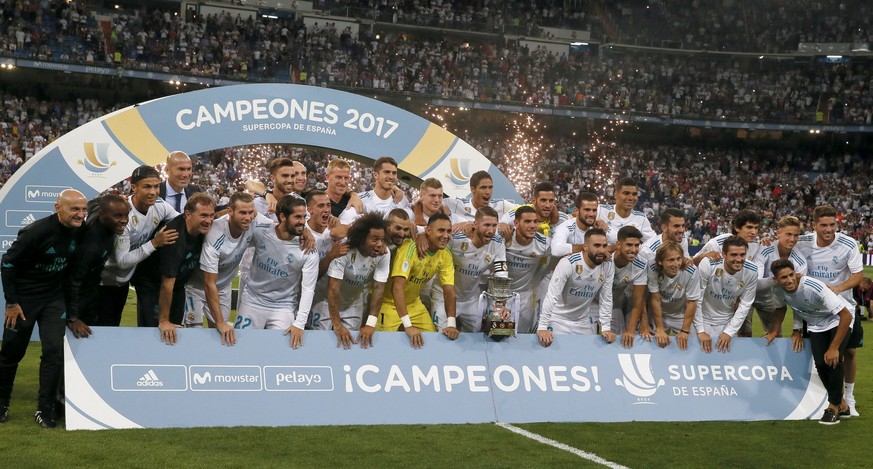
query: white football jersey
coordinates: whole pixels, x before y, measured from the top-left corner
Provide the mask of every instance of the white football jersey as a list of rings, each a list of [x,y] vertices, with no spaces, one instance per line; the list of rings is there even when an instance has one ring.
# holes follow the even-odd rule
[[[756,295],[754,306],[757,309],[762,309],[767,311],[771,311],[781,306],[776,301],[774,295],[774,290],[778,288],[774,286],[773,278],[770,268],[773,262],[780,259],[780,255],[776,244],[760,249],[756,264],[763,269],[762,276],[757,283]],[[807,275],[807,264],[805,259],[795,249],[791,253],[788,259],[795,265],[795,272],[803,275]]]
[[[605,204],[599,204],[597,214],[597,218],[604,221],[608,225],[607,238],[609,244],[616,244],[618,237],[618,231],[625,226],[633,226],[640,230],[643,236],[643,242],[658,235],[653,230],[649,221],[643,212],[632,210],[629,216],[625,218],[621,217],[615,209],[615,205]]]
[[[852,274],[863,271],[863,261],[856,241],[852,238],[841,233],[836,233],[835,240],[825,247],[817,247],[817,234],[811,233],[800,237],[794,250],[806,259],[808,267],[808,275],[828,285],[834,286],[845,282]],[[851,305],[850,312],[854,311],[855,303],[851,290],[846,290],[839,295]]]
[[[365,301],[367,291],[374,281],[377,282],[386,283],[389,276],[390,266],[390,255],[386,253],[376,257],[363,256],[357,249],[350,249],[347,254],[333,260],[328,269],[326,277],[342,280],[339,309],[341,318],[354,317],[361,318],[368,313]]]
[[[511,282],[511,291],[516,292],[530,291],[535,292],[543,276],[550,257],[549,240],[541,234],[537,233],[529,245],[523,246],[514,240],[505,249],[509,275]]]
[[[301,329],[305,326],[310,312],[318,270],[319,256],[315,253],[304,254],[300,247],[299,236],[287,241],[279,239],[275,232],[275,225],[264,226],[260,225],[253,228],[252,242],[255,247],[255,253],[241,302],[258,308],[287,310],[295,314],[294,326]]]
[[[548,232],[541,228],[539,231],[547,237],[551,238],[556,228],[560,225],[565,222],[570,218],[568,214],[564,212],[558,211],[558,219],[557,223],[553,224],[549,224]],[[500,222],[514,226],[515,217],[515,213],[516,209],[521,206],[518,206],[506,212],[500,220]]]
[[[599,300],[599,311],[601,324],[604,330],[610,330],[613,305],[612,294],[612,287],[615,266],[611,261],[605,262],[593,268],[588,268],[580,252],[560,259],[552,277],[542,307],[537,330],[548,330],[553,320],[571,323],[580,323],[590,315],[591,305],[595,300]]]
[[[481,290],[480,285],[487,284],[488,279],[494,272],[493,265],[497,262],[506,262],[506,253],[503,238],[495,234],[490,242],[479,248],[475,247],[472,240],[463,233],[456,233],[451,239],[448,248],[452,255],[455,273],[454,278],[454,285],[458,302],[477,301]],[[508,277],[508,273],[504,270],[495,274],[504,278]]]
[[[237,238],[233,238],[230,232],[230,214],[225,215],[216,219],[206,236],[204,241],[200,259],[200,269],[196,271],[189,280],[188,285],[201,290],[204,288],[203,281],[203,272],[218,274],[216,285],[219,291],[231,286],[233,280],[237,274],[240,263],[253,235],[253,228],[258,225],[271,225],[270,219],[258,213],[251,226]]]
[[[705,244],[698,253],[698,255],[710,252],[716,252],[723,255],[723,244],[726,239],[734,235],[730,233],[725,233],[712,238]],[[746,256],[746,260],[753,263],[759,267],[759,278],[763,278],[763,267],[760,263],[759,254],[761,248],[760,244],[756,242],[748,243],[748,248]]]
[[[655,264],[647,266],[647,274],[648,292],[653,293],[660,293],[661,299],[662,316],[680,320],[684,318],[687,300],[698,301],[698,311],[701,298],[700,282],[697,275],[698,269],[691,264],[685,269],[681,269],[675,277],[664,275],[659,276]]]
[[[698,267],[698,274],[702,296],[702,301],[699,314],[695,315],[694,324],[698,332],[704,332],[704,324],[711,326],[725,325],[724,332],[733,337],[742,325],[754,301],[758,276],[758,268],[753,262],[745,261],[742,269],[730,275],[725,269],[723,260],[716,261],[705,258]]]
[[[638,256],[644,260],[650,265],[655,263],[657,251],[663,243],[663,235],[659,235],[642,242]],[[682,238],[681,245],[684,257],[690,258],[687,236]]]
[[[373,189],[368,191],[359,193],[359,196],[362,202],[364,214],[377,212],[386,218],[391,211],[396,208],[406,208],[410,207],[409,202],[405,196],[405,194],[399,202],[395,202],[393,198],[389,196],[387,199],[380,199]]]
[[[778,286],[774,288],[774,295],[779,305],[787,305],[792,308],[794,315],[794,329],[801,330],[803,321],[807,321],[807,329],[811,332],[824,332],[839,326],[839,312],[846,308],[853,315],[853,308],[841,297],[834,293],[821,281],[806,276],[800,280],[797,290],[793,293],[789,293]]]
[[[647,286],[647,278],[646,274],[647,268],[647,264],[643,259],[637,258],[620,268],[615,267],[615,276],[613,282],[613,299],[614,307],[618,308],[622,305],[623,301],[629,298],[632,294],[633,286]],[[615,265],[614,259],[613,264]]]
[[[572,253],[572,245],[577,244],[584,244],[584,236],[587,230],[584,230],[578,226],[576,218],[568,218],[567,220],[556,227],[551,237],[551,252],[553,257],[563,257]]]
[[[453,223],[464,222],[471,222],[475,220],[478,209],[473,206],[471,196],[464,198],[450,198],[445,200],[443,204],[451,210]],[[509,210],[514,210],[517,205],[502,199],[493,199],[488,202],[489,206],[497,211],[498,216],[498,220],[502,219]]]
[[[327,293],[329,278],[326,274],[317,279],[314,293],[312,307],[312,321],[317,321],[329,314],[327,307]],[[315,240],[315,250],[320,261],[325,258],[333,246],[333,240],[330,235],[330,230],[326,229],[321,233],[316,232],[307,223],[305,229],[312,235]]]
[[[133,205],[132,201],[128,197],[129,211],[129,220],[122,235],[118,236],[115,242],[114,251],[107,260],[102,273],[102,285],[122,285],[130,280],[138,263],[150,256],[156,250],[150,241],[154,236],[159,225],[163,222],[168,222],[180,214],[169,204],[159,197],[145,214],[139,212]]]

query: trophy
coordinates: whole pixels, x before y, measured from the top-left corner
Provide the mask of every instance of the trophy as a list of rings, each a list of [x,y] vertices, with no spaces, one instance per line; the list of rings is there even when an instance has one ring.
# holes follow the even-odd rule
[[[498,341],[510,336],[516,336],[516,328],[515,315],[518,309],[518,294],[510,292],[510,278],[492,276],[488,279],[487,290],[480,295],[480,309],[483,314],[482,330],[484,334],[494,340]]]

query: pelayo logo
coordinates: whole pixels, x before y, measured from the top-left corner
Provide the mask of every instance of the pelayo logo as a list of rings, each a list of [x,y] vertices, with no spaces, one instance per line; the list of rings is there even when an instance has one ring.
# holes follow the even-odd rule
[[[622,378],[616,378],[615,382],[618,386],[623,387],[632,395],[638,398],[640,403],[651,403],[648,399],[656,393],[659,387],[665,385],[665,379],[660,379],[656,380],[652,373],[650,364],[651,354],[618,354],[619,363],[623,374]]]
[[[89,172],[96,174],[100,174],[106,171],[111,167],[118,163],[112,160],[108,155],[109,143],[96,143],[86,142],[84,145],[85,160],[77,160],[77,163],[84,166]]]

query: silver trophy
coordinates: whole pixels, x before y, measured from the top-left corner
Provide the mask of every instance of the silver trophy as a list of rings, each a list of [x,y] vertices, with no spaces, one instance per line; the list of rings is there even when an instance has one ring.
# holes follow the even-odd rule
[[[480,298],[480,304],[483,311],[483,317],[482,330],[486,335],[494,340],[501,340],[507,337],[516,335],[515,312],[509,309],[510,300],[517,296],[510,289],[510,278],[491,276],[488,280],[487,288]]]

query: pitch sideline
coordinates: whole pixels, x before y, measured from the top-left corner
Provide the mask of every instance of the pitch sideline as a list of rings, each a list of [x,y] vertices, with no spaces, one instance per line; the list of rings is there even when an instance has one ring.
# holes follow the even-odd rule
[[[576,455],[582,458],[613,469],[630,469],[625,466],[609,461],[595,454],[584,451],[528,431],[507,423],[496,422],[496,425],[512,432],[533,440]]]

